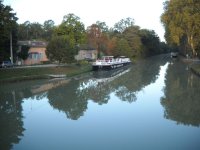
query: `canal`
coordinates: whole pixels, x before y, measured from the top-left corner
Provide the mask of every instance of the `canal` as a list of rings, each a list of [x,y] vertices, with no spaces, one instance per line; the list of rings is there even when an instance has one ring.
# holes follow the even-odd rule
[[[94,72],[86,74],[70,79],[39,80],[5,84],[0,84],[0,150],[62,150],[66,149],[73,150],[131,150],[135,149],[146,150],[156,149],[169,150],[200,150],[200,78],[195,75],[189,70],[188,66],[177,59],[171,59],[164,55],[150,58],[139,62],[129,67],[111,71]]]

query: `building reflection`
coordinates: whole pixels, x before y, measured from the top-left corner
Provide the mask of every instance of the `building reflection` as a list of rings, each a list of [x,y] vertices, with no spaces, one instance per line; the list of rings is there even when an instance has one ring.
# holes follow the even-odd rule
[[[198,77],[189,71],[186,66],[179,62],[175,62],[170,64],[167,71],[165,83],[166,87],[165,86],[164,92],[165,96],[161,98],[161,103],[162,105],[165,109],[164,113],[164,117],[167,119],[173,120],[177,122],[177,124],[182,124],[186,125],[199,126],[200,124],[200,91],[199,87],[200,83],[199,77]]]

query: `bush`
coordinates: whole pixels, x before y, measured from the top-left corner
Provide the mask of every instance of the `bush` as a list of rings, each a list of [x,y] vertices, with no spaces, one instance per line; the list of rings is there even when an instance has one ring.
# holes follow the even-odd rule
[[[77,65],[86,65],[90,63],[86,60],[81,60],[77,62]]]

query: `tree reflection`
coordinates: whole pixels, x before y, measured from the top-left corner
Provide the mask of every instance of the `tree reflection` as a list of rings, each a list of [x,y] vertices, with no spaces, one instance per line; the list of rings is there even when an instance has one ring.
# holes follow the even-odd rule
[[[76,120],[81,116],[82,116],[84,112],[87,108],[87,96],[84,92],[76,93],[76,90],[79,85],[79,82],[75,80],[74,81],[62,86],[60,86],[54,89],[49,90],[48,95],[49,103],[55,108],[66,113],[67,117],[71,119]]]
[[[129,102],[129,103],[133,102],[137,100],[136,94],[143,88],[156,80],[159,72],[160,66],[167,61],[160,61],[163,58],[155,57],[150,59],[143,61],[133,65],[133,67],[122,68],[115,70],[110,71],[106,71],[94,72],[93,76],[91,77],[75,80],[73,80],[68,83],[49,90],[47,95],[50,105],[57,109],[64,112],[68,118],[75,120],[79,119],[83,115],[87,108],[88,100],[91,100],[96,103],[100,105],[108,103],[111,93],[116,95],[120,100]],[[154,60],[159,58],[160,60]]]
[[[12,146],[20,141],[21,136],[23,136],[23,131],[24,131],[22,119],[23,118],[22,113],[21,100],[19,94],[14,91],[10,92],[3,93],[1,92],[0,105],[0,149],[3,150],[8,150],[12,148]]]
[[[0,87],[0,150],[8,150],[12,149],[13,145],[19,143],[20,140],[23,135],[24,130],[23,125],[22,105],[22,101],[25,97],[26,98],[36,97],[37,100],[41,100],[42,98],[46,97],[46,93],[40,92],[42,91],[37,90],[37,93],[33,93],[32,89],[38,89],[38,87],[44,86],[49,81],[42,80],[38,80],[36,81],[29,81],[17,83],[13,83],[1,84]]]
[[[163,59],[163,57],[158,56],[160,57],[153,57],[146,60],[143,60],[133,65],[132,70],[128,73],[121,77],[116,81],[116,87],[117,85],[116,92],[116,96],[118,96],[121,100],[125,101],[132,102],[137,100],[136,94],[140,91],[146,86],[156,81],[157,78],[159,73],[160,67],[160,66],[165,64],[166,62],[167,61]]]
[[[129,90],[125,87],[119,87],[121,88],[117,89],[116,94],[119,98],[120,99],[123,101],[127,101],[131,103],[132,102],[137,100],[136,94],[135,93],[137,92],[133,92]]]
[[[200,82],[199,78],[188,70],[187,70],[186,66],[179,62],[176,62],[168,66],[168,68],[165,82],[166,86],[164,90],[165,96],[161,99],[161,103],[164,108],[165,108],[164,117],[175,121],[179,124],[198,126],[200,125],[200,90],[199,88]]]

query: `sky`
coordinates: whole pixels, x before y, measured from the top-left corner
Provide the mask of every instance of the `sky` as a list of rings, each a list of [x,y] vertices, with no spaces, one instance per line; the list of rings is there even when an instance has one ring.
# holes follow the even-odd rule
[[[18,23],[23,23],[26,21],[34,22],[38,22],[42,24],[47,20],[53,20],[55,23],[57,25],[61,23],[64,15],[72,13],[79,17],[81,22],[87,27],[91,25],[97,21],[105,22],[109,27],[113,27],[115,23],[119,22],[122,19],[129,17],[135,19],[135,25],[137,25],[144,29],[154,30],[158,35],[163,42],[164,40],[164,29],[160,21],[160,17],[163,12],[163,2],[166,0],[97,0],[39,0],[4,0],[3,3],[5,5],[10,5],[13,10],[18,18]]]

